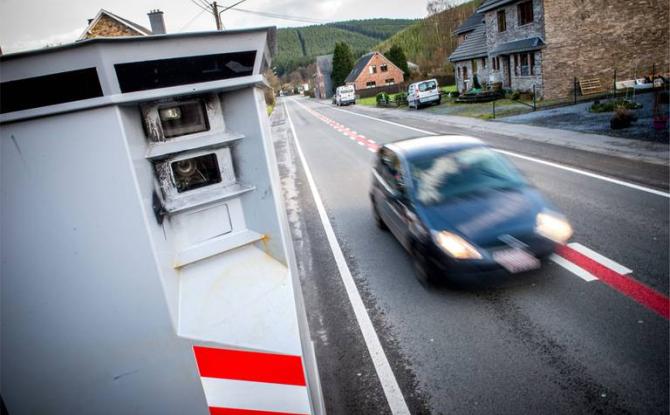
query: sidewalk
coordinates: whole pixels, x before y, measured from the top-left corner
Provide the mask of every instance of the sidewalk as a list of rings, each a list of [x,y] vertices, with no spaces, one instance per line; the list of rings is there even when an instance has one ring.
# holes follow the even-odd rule
[[[489,121],[466,117],[449,115],[443,115],[419,111],[400,109],[354,106],[346,109],[391,120],[391,117],[433,122],[446,126],[468,129],[476,133],[493,133],[517,138],[523,140],[529,140],[567,147],[586,151],[661,165],[668,165],[670,158],[669,145],[665,144],[625,138],[620,138],[603,135],[582,133],[568,130],[534,126],[523,124],[509,124],[501,122]],[[330,105],[330,101],[318,100],[325,105]],[[398,123],[402,120],[393,119]]]

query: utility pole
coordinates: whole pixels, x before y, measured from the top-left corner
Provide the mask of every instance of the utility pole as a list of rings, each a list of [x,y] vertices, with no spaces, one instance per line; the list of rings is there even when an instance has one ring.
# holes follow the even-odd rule
[[[218,9],[218,5],[216,1],[215,0],[212,4],[212,8],[215,19],[216,25],[217,30],[222,30],[221,18]]]

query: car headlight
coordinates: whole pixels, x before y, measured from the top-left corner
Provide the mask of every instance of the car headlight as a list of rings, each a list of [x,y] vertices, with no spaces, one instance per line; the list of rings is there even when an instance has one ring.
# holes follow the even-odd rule
[[[476,248],[459,236],[455,234],[445,231],[443,231],[435,234],[435,241],[440,246],[443,251],[452,257],[458,259],[481,259],[482,255],[478,252]]]
[[[555,242],[562,244],[566,242],[573,235],[573,230],[570,224],[563,218],[555,214],[543,213],[539,213],[536,218],[536,224],[535,231],[539,234]]]

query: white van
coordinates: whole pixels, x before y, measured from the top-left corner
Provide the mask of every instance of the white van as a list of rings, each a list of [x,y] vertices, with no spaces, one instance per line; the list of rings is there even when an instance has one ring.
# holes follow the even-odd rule
[[[436,79],[429,80],[426,80],[410,84],[408,88],[407,97],[409,108],[413,107],[417,109],[424,105],[433,104],[439,105],[441,102],[440,90]]]
[[[337,106],[347,105],[356,103],[355,90],[353,86],[341,86],[336,88],[335,96],[334,97],[334,101]]]

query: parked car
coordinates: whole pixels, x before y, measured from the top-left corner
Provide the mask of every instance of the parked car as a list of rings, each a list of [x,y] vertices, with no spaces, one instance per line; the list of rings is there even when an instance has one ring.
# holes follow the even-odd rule
[[[336,106],[355,104],[356,103],[355,90],[353,86],[341,86],[336,88],[336,91],[334,97]]]
[[[551,255],[559,244],[564,244],[572,236],[572,229],[565,217],[540,194],[507,159],[477,139],[465,136],[433,136],[399,141],[382,146],[377,154],[370,193],[373,215],[378,227],[390,231],[410,254],[417,278],[424,284],[447,278],[471,280],[492,274],[524,272],[541,267],[541,260]]]
[[[407,97],[409,108],[413,107],[417,109],[425,105],[440,104],[441,102],[441,96],[437,80],[433,79],[429,80],[425,80],[420,82],[413,83],[408,86]]]

